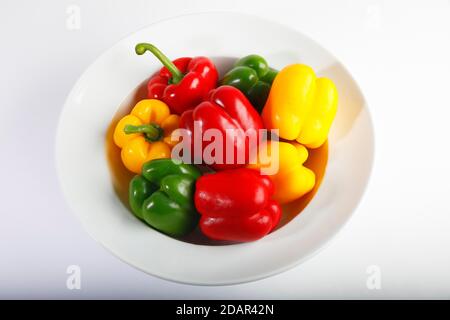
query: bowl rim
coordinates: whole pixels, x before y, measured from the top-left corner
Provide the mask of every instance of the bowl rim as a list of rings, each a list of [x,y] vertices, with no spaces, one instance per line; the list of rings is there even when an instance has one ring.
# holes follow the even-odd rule
[[[65,200],[69,203],[70,211],[80,220],[86,232],[96,241],[120,260],[139,270],[162,279],[183,284],[209,286],[235,285],[260,280],[283,272],[293,268],[314,256],[323,250],[331,244],[331,240],[339,233],[348,222],[358,208],[365,196],[373,171],[376,147],[373,120],[365,97],[363,91],[354,77],[348,70],[346,66],[329,51],[319,43],[306,34],[295,29],[288,25],[252,14],[233,12],[235,11],[214,11],[201,12],[182,14],[157,20],[132,32],[127,34],[95,58],[93,62],[88,66],[78,78],[65,100],[64,106],[58,120],[57,131],[55,142],[55,153],[54,153],[57,171],[58,182],[63,192]],[[372,148],[367,178],[361,190],[361,195],[350,212],[342,223],[325,237],[318,247],[305,254],[291,263],[273,269],[273,270],[257,274],[252,276],[242,277],[235,281],[216,281],[206,282],[191,281],[186,279],[166,276],[163,272],[150,271],[140,266],[138,262],[125,258],[115,249],[108,246],[97,237],[73,209],[64,185],[62,169],[59,156],[61,151],[59,147],[60,133],[63,129],[64,117],[64,112],[69,104],[71,99],[75,96],[78,85],[83,82],[89,71],[104,57],[111,52],[124,41],[131,36],[158,24],[182,18],[212,15],[229,15],[241,17],[246,17],[259,20],[265,23],[277,25],[281,27],[291,29],[300,34],[308,41],[321,48],[326,54],[339,63],[340,67],[345,71],[354,85],[361,95],[368,117],[370,127]],[[213,247],[207,245],[197,244],[184,243],[198,247]],[[325,181],[328,175],[328,163],[322,180]],[[233,244],[232,246],[247,245],[243,243],[241,244]],[[316,194],[310,203],[317,198]],[[171,240],[181,241],[176,239]]]

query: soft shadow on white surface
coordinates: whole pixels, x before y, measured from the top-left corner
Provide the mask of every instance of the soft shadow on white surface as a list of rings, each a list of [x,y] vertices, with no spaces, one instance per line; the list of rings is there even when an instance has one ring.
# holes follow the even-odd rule
[[[2,53],[0,82],[5,89],[0,92],[2,98],[0,126],[2,148],[15,150],[15,157],[1,157],[2,221],[0,231],[2,262],[0,266],[0,297],[39,298],[189,298],[193,299],[348,298],[445,298],[449,297],[450,279],[447,275],[450,263],[445,247],[449,242],[449,220],[446,182],[450,179],[448,168],[450,155],[446,147],[448,110],[446,103],[447,82],[445,78],[450,72],[448,39],[450,35],[449,5],[446,0],[423,3],[404,1],[389,2],[365,0],[343,4],[336,1],[278,1],[260,0],[257,7],[251,2],[233,1],[179,1],[154,3],[144,0],[102,3],[84,0],[77,1],[82,11],[82,29],[70,33],[65,27],[67,1],[24,2],[18,1],[3,2],[0,12],[2,26],[0,33],[5,49]],[[53,147],[56,122],[65,97],[78,76],[97,55],[128,33],[162,18],[185,13],[220,9],[254,13],[292,26],[318,40],[342,59],[362,86],[370,105],[377,129],[376,165],[369,189],[355,215],[334,241],[316,257],[291,270],[270,278],[237,286],[205,287],[182,285],[149,276],[120,261],[87,236],[67,207],[60,194],[53,166]],[[82,290],[66,290],[66,267],[76,263],[82,267]],[[380,265],[382,273],[382,290],[368,290],[366,268],[373,264]],[[26,198],[12,191],[22,188],[24,182],[35,191],[26,193]],[[424,75],[428,81],[417,81],[417,75]],[[19,135],[15,129],[19,126],[27,127]],[[24,38],[31,51],[23,50]],[[270,44],[270,33],[266,38]]]

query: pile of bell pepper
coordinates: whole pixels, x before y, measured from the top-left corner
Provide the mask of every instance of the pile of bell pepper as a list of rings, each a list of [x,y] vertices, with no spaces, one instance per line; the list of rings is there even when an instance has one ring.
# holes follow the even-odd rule
[[[137,55],[151,53],[164,65],[157,74],[151,77],[147,85],[147,98],[138,102],[131,111],[117,123],[113,136],[115,144],[121,149],[121,158],[125,168],[137,174],[129,184],[129,205],[134,215],[155,229],[174,237],[183,237],[198,227],[205,236],[211,239],[241,242],[252,241],[262,238],[276,228],[282,216],[282,205],[300,198],[312,190],[315,184],[315,173],[304,165],[308,157],[308,149],[318,148],[325,143],[337,109],[337,89],[329,78],[318,77],[309,66],[302,64],[291,64],[278,71],[272,68],[262,56],[252,55],[241,58],[221,79],[214,63],[207,57],[182,57],[172,61],[153,45],[141,42],[135,48]],[[259,152],[252,152],[248,139],[244,136],[236,135],[231,150],[225,146],[221,152],[224,161],[209,161],[191,158],[191,163],[183,163],[179,159],[171,158],[172,149],[180,142],[172,137],[179,127],[186,130],[192,138],[191,152],[194,147],[196,134],[207,129],[215,129],[226,138],[236,130],[278,129],[276,136],[256,140]],[[206,150],[212,142],[201,140],[199,149]],[[264,169],[275,164],[278,170],[266,175]]]

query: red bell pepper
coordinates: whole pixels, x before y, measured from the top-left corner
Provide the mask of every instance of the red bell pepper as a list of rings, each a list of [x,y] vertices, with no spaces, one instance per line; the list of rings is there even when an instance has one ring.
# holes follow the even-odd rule
[[[196,183],[196,189],[194,199],[197,211],[201,214],[200,229],[210,239],[242,242],[253,241],[261,238],[273,230],[280,221],[281,213],[280,204],[271,198],[274,192],[273,185],[269,177],[261,174],[255,170],[244,168],[239,168],[205,175],[199,178]]]
[[[147,50],[154,54],[164,66],[160,69],[159,73],[149,80],[147,86],[149,99],[156,99],[164,101],[170,108],[172,113],[181,114],[185,111],[194,107],[206,98],[208,93],[211,89],[215,88],[218,80],[218,73],[216,68],[212,61],[205,57],[184,57],[171,61],[158,49],[153,45],[146,43],[141,43],[136,46],[135,50],[138,55],[143,55]]]
[[[196,137],[201,137],[206,130],[211,129],[219,130],[221,134],[223,143],[221,150],[222,158],[220,162],[209,163],[203,159],[202,160],[217,170],[236,168],[249,162],[250,149],[252,145],[249,138],[245,133],[254,133],[258,143],[259,130],[264,128],[262,121],[258,113],[253,107],[243,93],[239,90],[231,86],[222,86],[211,91],[209,95],[208,100],[201,103],[196,107],[183,113],[180,120],[180,128],[186,129],[191,137],[191,153],[195,152],[194,143],[201,143],[202,156],[206,147],[215,141],[194,141]],[[227,148],[226,140],[234,142],[233,148]],[[228,154],[231,150],[233,150],[233,155]],[[197,126],[193,125],[196,120]],[[243,155],[243,161],[240,161]]]

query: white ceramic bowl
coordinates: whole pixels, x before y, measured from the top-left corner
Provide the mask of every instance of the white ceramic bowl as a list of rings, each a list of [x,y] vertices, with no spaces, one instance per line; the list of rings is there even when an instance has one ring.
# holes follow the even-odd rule
[[[58,130],[56,151],[58,172],[65,197],[89,234],[119,258],[147,273],[166,279],[185,283],[208,285],[234,284],[263,278],[289,269],[305,260],[331,239],[349,218],[360,200],[370,175],[374,150],[373,129],[366,103],[359,88],[343,65],[318,44],[295,30],[257,17],[231,13],[205,13],[174,18],[153,24],[121,40],[97,59],[79,79],[68,97],[61,116]],[[204,55],[214,57],[240,57],[254,52],[265,57],[272,66],[279,69],[288,64],[301,62],[310,65],[318,74],[332,78],[339,92],[338,112],[329,137],[329,160],[324,180],[316,195],[300,215],[281,228],[256,242],[223,246],[196,245],[173,239],[150,228],[136,219],[120,201],[113,188],[105,154],[105,137],[108,126],[119,105],[144,80],[160,68],[158,61],[149,55],[137,56],[133,51],[137,42],[150,42],[155,44],[171,57]],[[217,59],[219,69],[223,69],[222,59]]]

